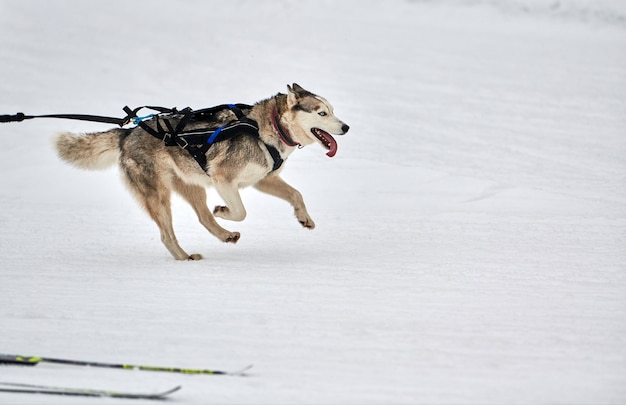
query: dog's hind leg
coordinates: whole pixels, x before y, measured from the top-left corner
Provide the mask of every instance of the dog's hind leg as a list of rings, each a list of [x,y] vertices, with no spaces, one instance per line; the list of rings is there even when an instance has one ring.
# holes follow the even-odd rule
[[[187,184],[178,178],[173,181],[174,190],[180,194],[192,207],[196,213],[201,224],[212,234],[224,242],[236,243],[239,239],[241,235],[237,232],[231,232],[223,228],[216,222],[214,217],[208,208],[206,202],[206,192],[204,188],[200,186]]]
[[[137,170],[135,165],[126,163],[128,164],[122,166],[123,177],[127,185],[140,202],[157,225],[160,231],[162,242],[175,259],[180,260],[198,260],[203,257],[198,254],[189,255],[179,245],[173,230],[170,199],[171,195],[170,188],[166,185],[152,173],[147,173]]]
[[[315,224],[309,215],[302,196],[300,192],[287,183],[277,175],[271,175],[256,183],[254,187],[263,192],[285,200],[293,206],[295,215],[299,222],[304,228],[313,229],[315,228]]]
[[[176,260],[199,260],[203,257],[199,254],[188,255],[180,246],[175,235],[172,224],[170,197],[169,193],[165,195],[148,196],[145,200],[145,206],[150,216],[156,223],[159,228],[161,235],[161,241]]]

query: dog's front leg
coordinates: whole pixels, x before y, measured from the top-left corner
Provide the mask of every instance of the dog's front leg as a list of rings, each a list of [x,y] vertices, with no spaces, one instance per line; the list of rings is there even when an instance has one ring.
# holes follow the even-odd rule
[[[235,221],[243,221],[246,216],[246,211],[241,199],[237,186],[231,182],[214,182],[215,187],[219,194],[226,204],[226,206],[216,206],[213,213],[216,216],[225,219]]]
[[[309,229],[315,229],[315,224],[309,215],[300,192],[291,186],[276,174],[275,175],[271,175],[258,182],[255,186],[258,190],[285,200],[293,206],[295,215],[302,226]]]

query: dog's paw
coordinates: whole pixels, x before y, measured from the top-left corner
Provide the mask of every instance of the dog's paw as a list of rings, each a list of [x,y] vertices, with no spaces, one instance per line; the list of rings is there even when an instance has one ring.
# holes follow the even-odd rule
[[[232,210],[227,206],[216,206],[213,212],[214,216],[224,219],[232,221],[243,221],[247,215],[244,208]]]
[[[216,216],[225,219],[229,219],[230,217],[230,211],[228,207],[226,206],[215,206],[213,213]]]
[[[194,261],[201,260],[203,259],[202,255],[198,254],[193,254],[189,256],[187,260],[190,261]]]
[[[315,225],[313,221],[309,219],[310,220],[300,221],[299,221],[303,228],[309,229],[311,230],[315,228]]]
[[[313,220],[307,215],[303,216],[297,216],[298,220],[302,226],[304,228],[309,229],[311,230],[315,228],[315,224]]]
[[[240,233],[238,232],[232,232],[227,235],[227,236],[223,241],[227,243],[233,243],[233,244],[237,243],[240,238]]]

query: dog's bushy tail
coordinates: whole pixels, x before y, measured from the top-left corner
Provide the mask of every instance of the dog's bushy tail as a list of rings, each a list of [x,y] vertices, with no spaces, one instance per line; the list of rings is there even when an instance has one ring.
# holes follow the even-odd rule
[[[124,129],[114,129],[105,132],[85,134],[61,133],[57,135],[53,142],[59,156],[63,160],[80,168],[92,170],[101,170],[109,167],[118,162],[120,151],[119,146],[120,138],[124,133]]]

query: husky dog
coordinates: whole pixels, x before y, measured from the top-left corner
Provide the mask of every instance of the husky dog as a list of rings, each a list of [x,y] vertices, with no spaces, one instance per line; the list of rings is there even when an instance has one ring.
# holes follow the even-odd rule
[[[187,151],[177,146],[168,146],[139,126],[127,129],[118,128],[103,132],[83,135],[60,133],[54,142],[60,158],[80,168],[97,170],[109,167],[117,162],[126,185],[159,227],[162,242],[176,260],[200,260],[201,254],[189,254],[181,248],[173,231],[170,199],[172,191],[177,192],[193,207],[201,224],[221,241],[235,243],[240,239],[240,233],[226,230],[217,223],[214,217],[240,222],[247,216],[238,189],[252,185],[261,191],[285,200],[293,206],[296,218],[304,228],[313,229],[315,225],[308,212],[300,192],[285,182],[279,175],[284,165],[275,170],[275,158],[269,151],[272,146],[284,162],[295,149],[317,142],[328,151],[327,155],[333,157],[338,146],[331,134],[343,136],[350,128],[333,114],[333,108],[327,100],[308,91],[295,83],[287,88],[287,94],[279,93],[275,96],[256,103],[244,112],[247,117],[256,121],[259,127],[259,138],[242,134],[213,144],[206,153],[206,169],[202,168]],[[211,212],[207,206],[205,187],[214,186],[226,205],[217,207]],[[227,110],[215,117],[219,125],[235,118],[234,113]],[[193,130],[217,123],[196,120],[189,124]]]

